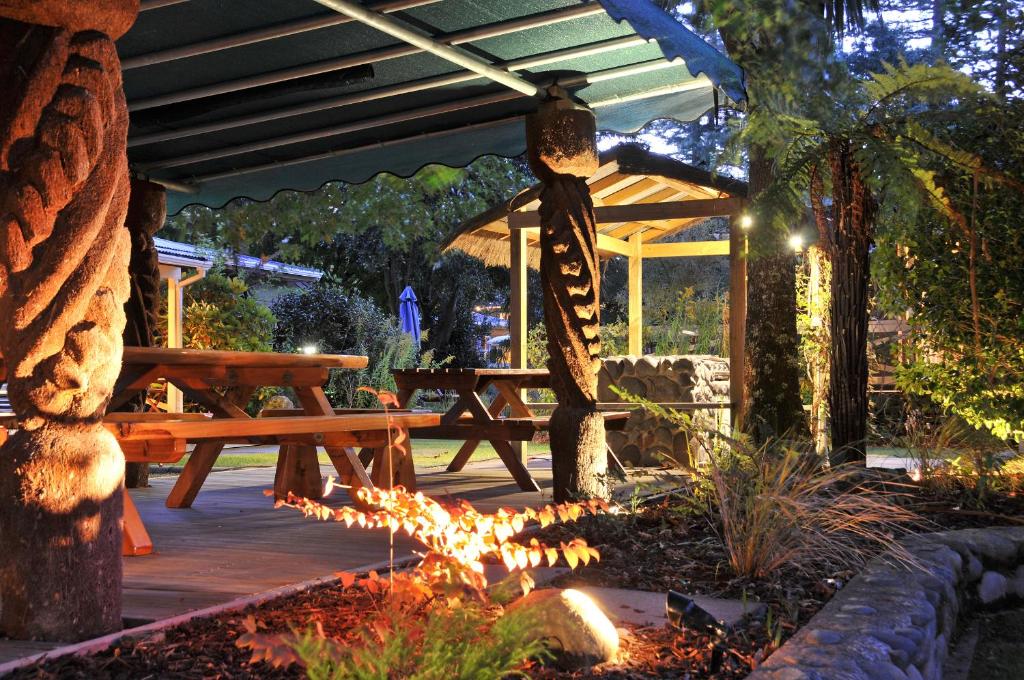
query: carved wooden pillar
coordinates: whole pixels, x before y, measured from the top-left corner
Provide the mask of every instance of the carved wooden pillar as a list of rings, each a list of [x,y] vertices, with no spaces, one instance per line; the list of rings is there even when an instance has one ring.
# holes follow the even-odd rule
[[[541,194],[541,275],[545,324],[548,338],[549,366],[558,403],[550,422],[554,493],[557,503],[577,497],[607,496],[607,464],[603,418],[597,409],[597,375],[600,364],[600,316],[599,299],[600,277],[593,206],[586,180],[598,167],[595,120],[592,111],[574,106],[569,100],[557,97],[541,104],[527,119],[527,147],[531,168],[544,185]]]
[[[129,268],[130,280],[130,296],[125,304],[126,324],[122,339],[126,346],[150,347],[154,345],[154,335],[157,325],[160,297],[160,275],[158,257],[153,236],[162,226],[166,217],[166,191],[161,185],[138,179],[132,179],[128,211],[125,223],[131,237],[131,251]],[[127,463],[124,484],[129,488],[147,487],[149,465],[145,463]],[[144,411],[147,397],[145,392],[127,404],[123,410]]]
[[[121,488],[125,462],[115,438],[100,425],[120,366],[125,301],[128,295],[129,236],[123,225],[129,197],[126,136],[128,122],[118,58],[113,43],[134,21],[138,0],[41,0],[36,2],[0,3],[0,215],[0,349],[7,366],[10,400],[21,427],[0,449],[0,628],[7,636],[71,641],[121,628]]]

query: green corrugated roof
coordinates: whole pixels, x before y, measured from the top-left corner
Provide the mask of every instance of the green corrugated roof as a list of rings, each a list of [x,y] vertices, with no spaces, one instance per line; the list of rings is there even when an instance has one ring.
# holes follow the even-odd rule
[[[328,181],[362,182],[383,170],[405,176],[432,162],[461,167],[482,154],[517,155],[525,149],[523,116],[537,106],[535,99],[466,72],[439,57],[417,50],[375,29],[341,17],[312,0],[144,0],[136,26],[118,41],[132,122],[129,137],[129,160],[138,173],[193,186],[194,193],[169,192],[171,213],[192,202],[217,207],[239,196],[263,201],[282,189],[313,190]],[[595,110],[601,130],[631,133],[657,117],[693,120],[711,108],[716,87],[736,102],[743,99],[741,71],[732,63],[647,0],[509,0],[378,0],[364,3],[424,33],[448,41],[490,63],[509,68],[534,84],[562,83]]]

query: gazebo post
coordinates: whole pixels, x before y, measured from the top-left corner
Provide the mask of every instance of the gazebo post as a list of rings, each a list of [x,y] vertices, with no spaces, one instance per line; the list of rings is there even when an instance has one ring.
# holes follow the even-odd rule
[[[599,162],[596,144],[596,123],[594,113],[571,102],[563,90],[551,88],[551,98],[541,103],[536,112],[526,116],[527,152],[531,168],[543,185],[540,197],[541,280],[551,383],[559,402],[550,419],[554,500],[560,502],[580,497],[604,497],[608,494],[604,420],[597,408],[597,375],[600,364],[600,275],[596,245],[597,236],[593,205],[586,179],[598,170]]]
[[[510,300],[509,319],[510,349],[510,368],[516,369],[527,368],[528,285],[528,250],[526,230],[518,229],[510,232]],[[527,442],[514,440],[511,445],[521,462],[526,462]]]
[[[0,214],[3,218],[0,266],[0,348],[6,364],[10,401],[20,428],[0,449],[0,627],[11,638],[76,641],[121,629],[121,531],[124,458],[115,438],[101,423],[120,369],[130,243],[124,222],[130,196],[126,148],[128,118],[122,86],[120,64],[113,41],[132,26],[139,0],[41,0],[0,5]]]
[[[630,254],[628,258],[628,353],[639,357],[644,353],[642,344],[643,332],[642,293],[643,280],[642,276],[643,268],[642,235],[639,231],[629,236]]]
[[[735,213],[730,215],[729,232],[729,262],[730,282],[728,294],[729,317],[730,392],[732,431],[736,433],[742,429],[745,406],[745,348],[747,288],[747,257],[746,238],[743,232],[741,214]]]

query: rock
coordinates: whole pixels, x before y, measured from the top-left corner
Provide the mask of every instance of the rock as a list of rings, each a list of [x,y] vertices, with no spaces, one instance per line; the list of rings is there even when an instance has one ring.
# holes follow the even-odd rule
[[[619,637],[615,627],[594,601],[582,592],[572,589],[543,589],[533,591],[510,606],[508,612],[524,613],[529,617],[534,634],[540,639],[544,639],[555,656],[555,664],[564,669],[576,669],[612,660],[618,651]]]
[[[1008,586],[1008,591],[1013,591],[1011,592],[1020,598],[1024,598],[1024,565],[1022,565],[1017,568],[1012,581]]]
[[[993,571],[988,571],[983,574],[978,587],[978,594],[979,598],[983,604],[990,604],[998,601],[1004,598],[1007,592],[1007,580],[1005,576]]]

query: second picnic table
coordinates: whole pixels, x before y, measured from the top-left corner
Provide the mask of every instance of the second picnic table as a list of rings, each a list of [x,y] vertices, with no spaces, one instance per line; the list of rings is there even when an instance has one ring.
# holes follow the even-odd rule
[[[525,491],[539,491],[540,487],[526,468],[525,462],[511,445],[511,441],[531,441],[537,432],[548,430],[550,417],[537,415],[521,395],[521,390],[550,388],[550,371],[540,369],[473,368],[447,369],[404,369],[392,371],[398,390],[398,401],[403,408],[408,406],[417,390],[448,390],[456,393],[456,401],[441,418],[440,425],[417,429],[415,436],[421,438],[465,440],[447,469],[454,472],[462,470],[472,454],[483,440],[490,443],[520,488]],[[629,413],[605,412],[604,416],[607,428],[622,428]],[[622,469],[609,450],[609,461],[617,473]],[[497,392],[489,403],[484,402],[491,387]],[[508,416],[502,415],[507,408]]]

